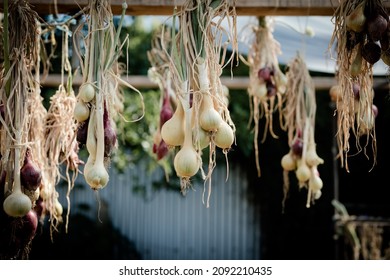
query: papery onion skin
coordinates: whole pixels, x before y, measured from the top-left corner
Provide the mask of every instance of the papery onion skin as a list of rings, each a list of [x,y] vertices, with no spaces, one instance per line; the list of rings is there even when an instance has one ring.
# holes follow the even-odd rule
[[[388,20],[379,14],[377,16],[367,21],[367,33],[369,37],[370,37],[372,41],[376,41],[380,40],[383,35],[387,30],[388,22]]]
[[[359,49],[351,65],[350,69],[350,73],[352,77],[356,77],[361,74],[363,69],[362,68],[363,59],[362,58],[362,54],[360,48]]]
[[[200,109],[200,116],[199,120],[201,128],[205,130],[206,131],[216,131],[223,120],[221,116],[218,112],[214,107],[212,98],[208,95],[207,94],[203,96],[202,103]]]
[[[354,96],[355,99],[358,100],[360,99],[360,85],[357,83],[353,83],[352,86],[352,88]]]
[[[73,115],[75,119],[79,122],[81,122],[86,121],[89,117],[90,112],[88,107],[83,101],[79,100],[78,100],[75,106]]]
[[[31,210],[32,206],[32,204],[30,198],[26,195],[21,192],[17,191],[15,191],[7,197],[4,201],[3,206],[3,208],[6,214],[12,217],[21,217],[25,215]]]
[[[183,147],[176,155],[174,159],[174,166],[177,176],[187,178],[194,176],[198,171],[200,167],[200,163],[199,160],[198,155],[194,149],[190,147],[187,147],[183,146]]]
[[[173,116],[173,112],[170,109],[166,108],[162,108],[162,110],[160,112],[160,127]]]
[[[281,160],[281,165],[284,170],[288,171],[292,171],[296,169],[296,161],[293,156],[292,152],[290,150],[290,152],[284,155]]]
[[[157,160],[160,160],[166,156],[169,151],[168,147],[164,140],[161,140],[158,146],[156,144],[156,150],[155,152],[157,156]]]
[[[77,134],[76,139],[79,144],[79,146],[80,148],[86,144],[87,140],[88,131],[89,119],[85,120],[87,121],[82,122],[78,125],[77,132]]]
[[[174,112],[170,103],[170,99],[168,93],[165,93],[162,106],[160,113],[160,127],[167,121],[172,118]]]
[[[346,18],[346,25],[348,29],[356,32],[360,32],[363,31],[366,23],[366,18],[364,14],[364,7],[363,2],[362,4],[356,7]]]
[[[184,140],[184,110],[180,102],[179,102],[175,111],[172,117],[163,124],[161,128],[161,136],[162,138],[168,146],[179,146],[183,144]]]
[[[31,249],[31,243],[36,234],[38,227],[38,218],[36,212],[33,210],[29,210],[24,216],[15,218],[10,217],[6,219],[1,231],[3,240],[1,249],[0,256],[5,259],[26,259],[29,257],[29,253]]]
[[[267,87],[265,83],[261,83],[259,82],[258,84],[254,86],[252,91],[251,92],[253,96],[259,98],[260,100],[264,99],[267,95]]]
[[[46,208],[46,204],[42,198],[40,196],[36,201],[35,203],[34,210],[36,213],[38,217],[39,218],[43,216],[41,215],[44,215],[46,209],[44,208]]]
[[[109,175],[103,163],[99,163],[95,161],[94,165],[90,168],[86,174],[84,174],[87,183],[89,184],[92,189],[96,190],[104,188],[107,184],[109,180]]]
[[[334,85],[330,88],[329,92],[329,96],[330,94],[331,101],[336,102],[337,102],[337,101],[342,99],[342,94],[341,89],[339,85]]]
[[[63,207],[62,205],[58,200],[57,198],[55,202],[55,208],[54,206],[55,212],[55,213],[57,216],[61,216],[63,213]]]
[[[202,128],[203,129],[207,131],[213,131],[217,130],[222,121],[222,117],[220,115],[213,107],[202,112],[200,118],[200,124]]]
[[[310,178],[310,168],[306,165],[307,164],[302,162],[298,164],[298,167],[296,171],[296,175],[299,182],[305,182],[309,180]]]
[[[82,85],[81,84],[79,91],[79,96],[85,103],[89,102],[93,100],[95,96],[95,90],[94,86],[90,83],[86,83]]]
[[[263,81],[268,81],[270,80],[272,75],[273,75],[273,71],[272,71],[271,67],[266,66],[264,67],[259,69],[258,74],[258,78]]]
[[[109,116],[108,111],[106,106],[104,106],[103,122],[104,128],[104,156],[106,157],[110,157],[117,144],[117,136],[110,119]]]
[[[303,148],[303,140],[299,138],[297,138],[294,142],[291,147],[292,151],[296,156],[300,157],[302,156]]]
[[[267,85],[267,96],[270,97],[275,96],[277,92],[277,89],[274,83],[272,82],[267,82],[266,87]]]
[[[89,172],[93,167],[95,163],[95,159],[94,156],[90,155],[89,156],[86,163],[85,163],[83,171],[84,177],[86,177]]]
[[[310,188],[314,191],[316,191],[321,190],[323,186],[323,182],[321,178],[318,176],[313,174],[309,180],[309,188]]]
[[[24,163],[20,171],[20,177],[22,186],[29,190],[34,191],[40,186],[42,179],[42,173],[38,165],[33,162],[31,155],[31,150],[27,149],[24,161]]]
[[[38,225],[38,218],[37,214],[34,210],[30,210],[26,215],[22,217],[21,222],[22,220],[22,224],[20,230],[20,234],[22,238],[25,238],[25,240],[32,240],[34,237],[36,233]]]
[[[234,142],[234,136],[233,129],[224,121],[222,121],[215,134],[215,142],[216,146],[223,149],[227,149],[231,148],[231,147]]]
[[[210,138],[209,133],[204,130],[201,128],[200,127],[198,132],[199,142],[199,146],[201,150],[202,150],[209,146],[210,142]]]
[[[372,104],[372,110],[375,118],[376,118],[379,112],[378,107],[374,104]]]
[[[323,159],[319,157],[316,151],[315,144],[310,144],[306,154],[306,158],[305,159],[308,166],[318,166],[319,164],[323,164]]]
[[[277,75],[275,75],[275,84],[277,88],[277,90],[280,94],[284,94],[286,92],[287,88],[287,79],[286,75],[279,71]]]
[[[376,43],[371,41],[368,41],[362,48],[362,57],[368,62],[372,65],[379,61],[381,57],[381,50],[380,46]]]

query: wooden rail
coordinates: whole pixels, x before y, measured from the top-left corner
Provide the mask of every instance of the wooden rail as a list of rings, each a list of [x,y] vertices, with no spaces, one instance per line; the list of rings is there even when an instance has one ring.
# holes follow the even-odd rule
[[[339,0],[236,0],[235,4],[236,10],[238,15],[247,15],[264,16],[268,15],[307,16],[311,15],[326,16],[333,15],[335,8],[339,5]],[[183,5],[184,0],[126,0],[128,5],[127,14],[132,15],[171,15],[175,6],[179,7]],[[60,13],[65,13],[74,14],[88,4],[88,0],[28,0],[34,8],[40,15]],[[120,14],[123,0],[111,0],[111,6],[114,14]],[[390,7],[390,3],[385,0],[385,5]],[[3,0],[0,0],[0,7],[3,7]],[[229,0],[232,4],[234,0]]]
[[[247,89],[249,85],[249,78],[241,76],[236,76],[232,78],[228,77],[221,77],[221,82],[225,85],[230,89]],[[154,83],[146,76],[139,75],[141,76],[128,76],[125,80],[133,86],[138,89],[147,88],[158,88],[158,85]],[[332,86],[336,84],[336,81],[334,77],[313,77],[314,85],[315,83],[316,90],[328,90]],[[56,88],[61,82],[61,76],[58,74],[50,74],[42,82],[42,86],[48,87],[52,87]],[[374,88],[388,88],[388,79],[384,77],[374,77]],[[76,87],[80,85],[82,80],[81,76],[74,76],[73,79],[73,85]]]

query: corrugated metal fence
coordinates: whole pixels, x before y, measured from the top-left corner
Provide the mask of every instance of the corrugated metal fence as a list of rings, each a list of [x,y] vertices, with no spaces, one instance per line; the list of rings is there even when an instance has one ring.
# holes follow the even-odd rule
[[[179,191],[165,190],[152,190],[152,183],[162,178],[162,170],[157,170],[150,174],[145,173],[146,166],[141,164],[120,174],[111,167],[110,174],[110,180],[108,186],[99,192],[100,202],[100,216],[103,220],[108,218],[119,231],[135,244],[143,259],[245,259],[260,259],[260,220],[258,208],[247,200],[248,186],[244,171],[240,167],[230,166],[229,177],[226,182],[226,166],[217,167],[214,171],[212,178],[212,190],[209,209],[202,203],[203,183],[194,184],[193,190],[189,190],[185,196],[181,195]],[[98,210],[99,204],[95,194],[84,182],[83,176],[79,176],[77,182],[86,187],[74,189],[71,194],[71,214],[75,214],[79,211],[77,207],[80,203],[89,205],[92,209],[89,213],[91,219],[99,220]],[[147,199],[135,193],[133,189],[135,185],[144,185],[147,191]],[[60,201],[66,205],[65,194],[60,191]],[[171,180],[180,180],[176,177],[172,176]]]

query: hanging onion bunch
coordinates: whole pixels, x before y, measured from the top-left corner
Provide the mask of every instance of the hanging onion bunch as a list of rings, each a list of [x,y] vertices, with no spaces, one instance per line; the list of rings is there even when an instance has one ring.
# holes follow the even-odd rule
[[[209,199],[211,191],[211,176],[216,164],[215,160],[216,148],[220,148],[226,156],[235,140],[235,127],[228,110],[226,91],[222,85],[220,79],[223,67],[232,61],[237,47],[235,32],[235,9],[231,7],[227,1],[216,0],[198,1],[187,0],[180,11],[175,11],[173,18],[173,27],[177,18],[179,19],[179,29],[177,33],[172,29],[172,44],[167,45],[163,42],[163,47],[167,52],[170,61],[169,66],[172,79],[172,87],[178,101],[175,111],[171,119],[165,122],[161,129],[163,139],[168,145],[177,147],[178,151],[174,159],[174,167],[177,175],[181,180],[181,189],[184,194],[189,187],[191,178],[201,170],[204,181],[208,183],[207,207],[209,204]],[[202,150],[209,147],[209,161],[207,173],[204,170],[202,164]],[[227,20],[232,30],[226,30],[221,27],[222,20]],[[231,43],[234,51],[231,57],[226,57],[227,48]],[[170,141],[174,139],[182,141]],[[183,137],[179,137],[182,133]]]
[[[370,1],[364,0],[347,1],[350,3],[343,3],[335,13],[335,19],[342,19],[345,21],[346,41],[346,47],[350,53],[353,49],[357,48],[357,53],[354,59],[355,62],[351,71],[352,75],[356,75],[362,71],[361,60],[363,59],[372,65],[379,61],[382,54],[387,58],[389,47],[389,29],[388,25],[389,19],[386,9],[383,4],[382,0],[376,0]]]
[[[35,89],[31,92],[27,102],[27,110],[30,117],[28,125],[28,138],[29,144],[27,148],[23,165],[21,169],[30,175],[24,177],[21,171],[21,184],[30,190],[26,193],[36,202],[32,205],[35,209],[37,199],[41,196],[43,190],[47,184],[45,173],[46,168],[48,164],[48,160],[44,150],[45,140],[46,142],[45,133],[45,119],[47,115],[47,111],[43,104],[43,99],[41,95],[40,74],[41,76],[40,69],[41,62],[40,58],[41,44],[41,28],[38,26],[35,42],[36,46],[36,58],[37,58],[33,73],[35,82]],[[31,180],[32,184],[27,183]]]
[[[372,148],[374,156],[373,165],[376,165],[376,145],[375,124],[373,110],[373,100],[374,96],[373,85],[373,65],[386,55],[389,48],[388,23],[389,19],[381,0],[368,1],[364,0],[354,0],[352,1],[343,1],[336,10],[333,17],[335,25],[329,48],[335,43],[337,43],[336,49],[337,77],[339,89],[333,93],[341,92],[343,94],[335,95],[337,118],[337,142],[339,149],[338,156],[342,165],[349,172],[347,157],[350,150],[350,145],[349,141],[351,133],[357,138],[356,145],[358,153],[364,151],[365,154],[371,138],[372,142]],[[361,144],[360,138],[365,135],[365,143]],[[386,63],[386,57],[382,60]]]
[[[44,188],[41,196],[47,212],[50,214],[51,230],[57,229],[57,224],[61,221],[62,209],[58,200],[59,195],[55,187],[64,177],[68,185],[67,197],[68,207],[66,229],[67,231],[68,219],[70,212],[70,193],[74,186],[75,181],[79,172],[79,165],[83,164],[78,155],[79,148],[76,137],[77,124],[73,117],[76,103],[76,98],[72,86],[72,71],[68,55],[69,55],[68,48],[69,28],[65,23],[62,27],[62,41],[61,82],[55,94],[50,97],[50,104],[45,121],[45,140],[44,152],[48,159],[48,163],[44,173],[47,183]],[[65,164],[65,170],[63,175],[61,172],[61,166]],[[67,72],[67,79],[65,83],[65,72]]]
[[[308,192],[306,207],[309,207],[312,202],[320,197],[323,184],[318,171],[318,165],[323,164],[323,159],[318,156],[316,151],[315,134],[315,124],[316,104],[315,89],[314,84],[305,63],[299,54],[294,60],[289,63],[286,74],[288,80],[286,93],[286,104],[283,110],[285,121],[285,128],[287,131],[290,150],[287,154],[282,157],[281,163],[284,173],[284,202],[289,190],[289,172],[294,170],[300,188],[307,188]]]
[[[109,180],[108,170],[111,156],[117,147],[116,125],[113,116],[115,110],[119,106],[112,101],[120,101],[120,99],[116,98],[117,92],[112,90],[120,87],[127,87],[137,91],[142,98],[140,93],[119,76],[120,71],[113,69],[120,66],[116,63],[121,53],[122,47],[119,43],[119,36],[127,6],[125,1],[122,6],[122,14],[117,31],[115,28],[110,3],[108,0],[101,1],[95,0],[90,0],[87,18],[88,34],[84,39],[85,51],[82,55],[79,46],[75,46],[80,56],[83,78],[83,82],[78,91],[77,100],[74,111],[74,116],[77,121],[80,132],[78,135],[79,142],[84,141],[89,155],[83,171],[84,178],[93,190],[99,190],[105,187]],[[80,31],[84,25],[82,22],[77,30]]]
[[[251,101],[250,105],[252,118],[254,123],[254,143],[256,158],[256,165],[259,178],[261,174],[259,160],[258,138],[259,130],[259,122],[260,118],[265,117],[266,121],[262,142],[265,141],[268,131],[274,138],[278,138],[273,129],[273,115],[277,109],[279,112],[279,120],[282,127],[282,120],[283,122],[282,109],[287,80],[285,74],[280,70],[277,56],[281,54],[280,45],[273,36],[273,31],[270,20],[268,20],[264,17],[259,17],[257,25],[252,28],[253,32],[247,59],[241,58],[249,67],[249,77],[250,81],[248,89],[248,93]]]
[[[0,253],[1,258],[12,258],[23,259],[28,257],[30,244],[35,235],[37,227],[37,216],[33,209],[39,196],[40,187],[42,183],[42,169],[45,163],[41,161],[40,149],[43,139],[40,134],[42,126],[38,127],[33,127],[37,121],[42,123],[41,114],[45,114],[37,91],[39,81],[34,77],[34,73],[39,74],[38,61],[39,47],[39,35],[38,16],[25,1],[13,1],[4,11],[5,26],[18,27],[11,30],[7,28],[3,29],[4,43],[4,61],[1,80],[1,101],[4,111],[1,115],[1,128],[0,132],[1,146],[0,150],[1,158],[0,166],[1,182],[0,186],[1,200],[3,206],[0,217],[0,237],[2,249]],[[39,105],[34,113],[31,104]]]

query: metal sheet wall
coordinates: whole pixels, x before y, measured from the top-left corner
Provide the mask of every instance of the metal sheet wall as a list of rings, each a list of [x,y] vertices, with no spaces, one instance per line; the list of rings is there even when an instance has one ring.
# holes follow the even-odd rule
[[[209,209],[202,203],[203,183],[196,183],[184,196],[178,191],[166,190],[152,191],[152,182],[161,177],[161,169],[151,174],[145,173],[146,167],[143,163],[134,168],[130,168],[120,175],[111,168],[109,185],[99,192],[100,205],[96,196],[84,182],[83,176],[79,176],[77,182],[85,186],[74,189],[71,194],[71,214],[81,211],[76,206],[81,203],[87,204],[92,208],[88,215],[96,221],[110,219],[115,227],[130,240],[134,242],[143,259],[237,259],[260,259],[260,220],[258,207],[247,201],[248,185],[243,169],[230,165],[229,177],[226,182],[226,166],[217,166],[212,177],[212,190]],[[147,191],[146,199],[133,192],[134,185],[144,185]],[[65,203],[65,193],[60,193],[60,202]],[[180,180],[176,177],[172,176],[171,180]]]

